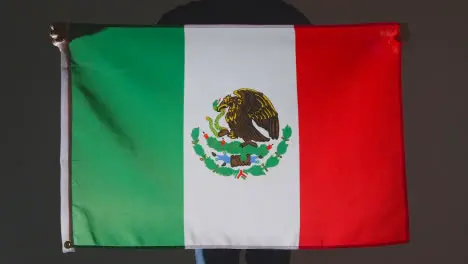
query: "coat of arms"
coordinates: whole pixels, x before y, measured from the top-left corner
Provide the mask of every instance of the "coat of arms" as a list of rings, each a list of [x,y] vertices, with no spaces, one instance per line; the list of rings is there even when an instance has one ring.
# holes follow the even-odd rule
[[[234,91],[233,95],[228,95],[213,102],[213,110],[217,113],[216,118],[206,117],[207,125],[207,130],[202,130],[198,127],[193,129],[191,134],[194,151],[209,170],[221,176],[233,176],[237,179],[246,179],[248,175],[257,176],[266,175],[268,171],[279,164],[282,157],[286,153],[289,140],[292,134],[291,126],[287,125],[280,130],[280,125],[278,113],[270,100],[265,94],[250,88],[242,88]],[[228,127],[220,125],[223,118]],[[258,128],[264,130],[263,134]]]

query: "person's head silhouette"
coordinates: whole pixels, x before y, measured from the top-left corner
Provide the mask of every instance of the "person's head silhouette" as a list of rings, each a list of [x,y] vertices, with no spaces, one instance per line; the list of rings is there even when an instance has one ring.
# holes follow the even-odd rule
[[[282,25],[287,24],[294,25],[310,24],[309,20],[302,13],[292,6],[279,0],[202,0],[192,2],[184,6],[178,7],[164,14],[158,22],[159,25],[206,24],[246,24],[269,25]]]

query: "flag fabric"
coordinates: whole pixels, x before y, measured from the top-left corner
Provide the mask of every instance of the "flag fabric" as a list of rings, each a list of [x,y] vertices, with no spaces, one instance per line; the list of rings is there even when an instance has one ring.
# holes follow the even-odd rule
[[[340,26],[211,26],[190,25],[177,27],[112,26],[96,33],[79,37],[62,46],[64,61],[62,93],[62,236],[66,252],[81,246],[136,247],[235,248],[267,248],[290,249],[371,246],[404,243],[409,239],[406,195],[401,88],[401,45],[398,39],[399,25],[390,23]]]

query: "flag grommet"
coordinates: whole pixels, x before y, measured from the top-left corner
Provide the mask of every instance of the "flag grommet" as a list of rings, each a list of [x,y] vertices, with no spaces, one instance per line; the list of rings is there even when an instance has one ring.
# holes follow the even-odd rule
[[[67,249],[71,249],[73,246],[71,241],[67,241],[64,243],[64,247]]]

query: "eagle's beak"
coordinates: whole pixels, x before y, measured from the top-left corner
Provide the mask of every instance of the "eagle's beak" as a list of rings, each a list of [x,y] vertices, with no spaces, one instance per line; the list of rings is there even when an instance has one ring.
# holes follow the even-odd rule
[[[227,108],[228,106],[226,103],[222,102],[219,106],[218,104],[217,111],[219,112],[223,109]]]

